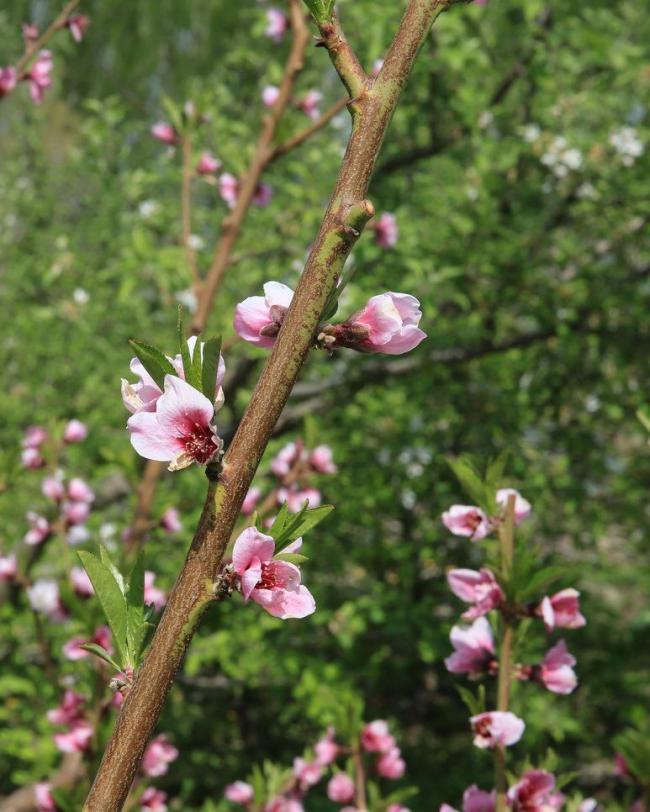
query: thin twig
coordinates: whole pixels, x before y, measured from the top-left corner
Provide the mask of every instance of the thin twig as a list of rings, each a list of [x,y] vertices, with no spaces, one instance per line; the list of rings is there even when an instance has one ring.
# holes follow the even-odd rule
[[[278,158],[290,152],[301,145],[317,132],[325,126],[340,112],[345,108],[348,103],[348,99],[343,98],[330,107],[322,116],[311,125],[279,145],[274,148],[268,159],[269,164]]]
[[[34,42],[27,46],[25,52],[19,61],[15,65],[16,72],[19,78],[23,78],[25,70],[30,62],[50,39],[52,35],[62,28],[73,10],[79,5],[80,0],[69,0],[55,19],[48,27]]]

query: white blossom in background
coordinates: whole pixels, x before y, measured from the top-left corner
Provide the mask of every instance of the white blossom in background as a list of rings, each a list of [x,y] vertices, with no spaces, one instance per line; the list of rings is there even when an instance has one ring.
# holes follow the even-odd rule
[[[177,292],[175,295],[176,300],[188,310],[192,314],[196,312],[197,306],[197,299],[195,293],[190,289]]]
[[[637,131],[632,127],[625,126],[614,132],[610,135],[609,142],[616,152],[622,156],[622,163],[626,166],[632,166],[635,160],[644,153],[644,145],[638,137]]]
[[[566,177],[570,171],[575,171],[581,168],[583,161],[582,153],[576,148],[569,146],[567,140],[562,136],[556,136],[550,143],[546,151],[541,158],[541,162],[550,169],[556,177],[561,178]]]
[[[81,288],[76,288],[73,292],[73,299],[76,304],[80,305],[84,305],[88,303],[90,299],[90,295],[85,289]]]
[[[196,234],[191,234],[188,239],[188,244],[191,249],[195,251],[202,251],[205,247],[205,242],[203,238]]]
[[[539,138],[541,134],[541,130],[540,126],[534,123],[532,123],[527,125],[523,128],[522,133],[523,140],[528,143],[532,143],[536,142]]]
[[[142,218],[147,219],[151,217],[157,213],[159,209],[159,205],[156,201],[150,200],[144,200],[139,204],[138,211]]]

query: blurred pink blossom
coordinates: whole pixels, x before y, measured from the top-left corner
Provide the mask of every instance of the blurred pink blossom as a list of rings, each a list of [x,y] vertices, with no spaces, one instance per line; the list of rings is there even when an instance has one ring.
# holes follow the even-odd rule
[[[30,525],[29,529],[23,538],[24,543],[31,546],[35,546],[40,544],[52,535],[52,529],[48,520],[44,517],[32,511],[28,511],[26,518]]]
[[[224,793],[225,798],[231,802],[243,805],[249,804],[253,800],[254,794],[253,787],[246,782],[239,780],[226,786]]]
[[[514,812],[550,812],[561,808],[564,800],[563,796],[555,790],[555,778],[551,773],[541,770],[530,770],[523,774],[520,780],[508,790],[508,802]]]
[[[406,765],[401,755],[399,747],[393,747],[389,750],[381,754],[376,764],[376,768],[379,775],[385,778],[392,779],[400,779],[405,773]]]
[[[536,609],[535,614],[542,618],[546,627],[547,631],[551,632],[555,628],[563,628],[576,629],[586,625],[586,620],[580,612],[579,598],[580,593],[572,588],[567,588],[549,597],[545,597]]]
[[[152,787],[148,787],[141,796],[139,802],[142,810],[148,812],[167,812],[168,808],[166,804],[167,794],[163,791]]]
[[[10,581],[14,579],[17,574],[17,561],[15,553],[11,553],[6,556],[0,556],[0,581]]]
[[[355,794],[355,785],[353,779],[344,772],[340,772],[333,775],[329,781],[327,787],[327,797],[331,800],[338,803],[346,803],[354,800]]]
[[[199,175],[214,174],[221,168],[222,164],[213,154],[207,151],[203,151],[200,156],[199,160],[197,164],[196,170]]]
[[[491,531],[491,526],[487,516],[481,509],[475,506],[461,505],[452,505],[449,510],[443,513],[442,518],[443,523],[453,534],[461,536],[468,537],[474,541],[483,539]]]
[[[91,724],[85,719],[80,719],[73,721],[67,731],[54,734],[53,738],[56,746],[61,752],[65,753],[82,752],[88,749],[93,735],[93,729]]]
[[[278,99],[280,93],[279,88],[273,85],[268,85],[263,88],[262,95],[262,99],[264,106],[268,107],[272,107]]]
[[[166,593],[158,587],[154,586],[156,575],[154,572],[146,570],[144,576],[144,601],[145,605],[153,605],[158,612],[166,605]]]
[[[322,93],[317,90],[310,90],[304,97],[297,102],[297,107],[309,117],[313,120],[317,120],[320,115],[318,107],[319,104],[322,99]]]
[[[64,656],[71,661],[76,661],[86,658],[91,653],[81,646],[89,643],[93,643],[104,649],[110,656],[113,652],[110,629],[104,625],[98,627],[91,638],[81,637],[75,637],[68,641],[63,647]]]
[[[239,184],[238,179],[230,173],[224,172],[220,177],[218,183],[219,193],[222,198],[230,208],[234,207],[237,199]]]
[[[474,745],[480,748],[492,748],[498,746],[509,746],[519,741],[524,733],[525,723],[513,713],[505,711],[493,711],[479,714],[471,717],[470,721],[474,735]]]
[[[65,494],[65,486],[63,480],[63,475],[61,471],[57,471],[54,475],[48,476],[44,478],[41,484],[41,491],[45,497],[55,502],[58,502],[62,500]]]
[[[45,462],[38,449],[39,448],[27,447],[21,453],[21,461],[23,466],[28,469],[37,469],[44,466]]]
[[[87,573],[83,568],[75,566],[70,569],[70,580],[75,594],[83,598],[94,596],[94,589]]]
[[[332,450],[329,446],[322,444],[313,449],[309,456],[309,463],[316,472],[326,474],[336,474],[338,469],[333,460],[333,454]]]
[[[463,799],[462,812],[494,812],[496,805],[496,792],[487,792],[479,789],[475,784],[466,789],[463,795]],[[440,812],[457,812],[454,808],[444,803],[440,808]]]
[[[162,122],[157,122],[150,128],[150,134],[156,139],[168,145],[173,146],[179,143],[180,139],[176,130],[170,123],[160,121]]]
[[[383,248],[392,248],[397,242],[399,235],[399,230],[395,215],[385,211],[374,224],[375,240],[376,244]]]
[[[32,100],[36,105],[42,102],[45,90],[52,86],[51,72],[53,67],[53,60],[50,50],[41,50],[39,54],[24,78],[30,83],[30,91]]]
[[[465,620],[473,620],[501,606],[504,600],[504,594],[490,569],[483,568],[479,571],[467,569],[457,569],[449,571],[447,579],[452,592],[463,601],[474,605],[461,616]]]
[[[396,746],[394,737],[389,731],[388,723],[385,720],[379,719],[366,724],[362,730],[360,738],[361,745],[365,751],[369,752],[386,753]]]
[[[293,766],[293,774],[297,781],[301,790],[305,791],[319,782],[322,776],[323,768],[321,764],[317,761],[308,761],[300,757],[294,759]]]
[[[165,734],[160,734],[150,741],[146,748],[141,765],[142,772],[146,775],[152,777],[162,776],[168,772],[168,765],[174,761],[179,755],[178,749],[171,744]]]
[[[286,32],[289,30],[290,24],[289,18],[280,10],[276,8],[270,8],[266,10],[267,24],[265,32],[266,36],[279,43],[283,38]]]
[[[171,534],[180,532],[182,529],[182,525],[179,512],[176,508],[171,507],[166,509],[161,518],[160,522],[161,526],[166,532]]]
[[[561,640],[546,653],[540,669],[540,680],[549,691],[564,695],[572,693],[577,685],[577,678],[572,666],[576,665],[576,660],[568,651],[564,640]]]
[[[89,503],[93,502],[95,498],[95,494],[88,484],[82,479],[78,477],[74,477],[68,484],[68,495],[69,499],[76,502]]]
[[[252,514],[261,496],[261,490],[256,487],[251,487],[247,493],[242,504],[241,510],[242,514],[246,516]]]
[[[7,67],[0,67],[0,98],[7,95],[15,88],[17,81],[17,76],[16,71],[13,67],[9,66]]]
[[[83,442],[86,438],[88,434],[88,430],[86,424],[77,419],[72,419],[67,424],[64,430],[63,436],[64,442],[71,444]]]
[[[300,511],[306,501],[309,507],[313,509],[319,506],[322,500],[321,494],[319,490],[311,487],[302,489],[294,486],[289,488],[279,488],[276,495],[278,504],[282,504],[286,502],[288,510],[292,513],[296,513]]]
[[[70,17],[66,20],[65,25],[69,30],[76,43],[81,42],[86,31],[90,23],[90,18],[86,15],[75,15]]]
[[[484,617],[478,617],[470,627],[453,626],[450,637],[455,652],[444,660],[445,666],[452,673],[478,674],[487,672],[494,660],[494,643],[490,625]]]
[[[511,488],[499,489],[496,494],[496,501],[499,506],[505,510],[507,506],[509,496],[515,496],[515,505],[514,510],[515,520],[515,524],[519,524],[529,516],[532,510],[531,504],[516,490]]]
[[[49,439],[49,435],[46,429],[39,425],[31,425],[26,429],[21,443],[23,448],[39,448],[43,443]]]
[[[56,812],[57,808],[54,799],[51,794],[52,785],[47,782],[39,782],[34,785],[34,791],[36,806],[36,812]]]
[[[77,501],[73,502],[65,502],[62,506],[62,514],[64,518],[69,525],[79,525],[84,523],[87,519],[90,513],[90,505],[86,502]]]
[[[334,739],[335,733],[334,728],[330,726],[323,737],[316,742],[314,749],[316,760],[323,766],[328,766],[335,761],[339,754],[341,749]]]

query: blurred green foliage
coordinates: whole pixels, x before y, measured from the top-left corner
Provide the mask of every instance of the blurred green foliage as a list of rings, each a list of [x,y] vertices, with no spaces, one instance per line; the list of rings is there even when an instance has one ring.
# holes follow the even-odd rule
[[[385,144],[369,196],[378,210],[395,212],[401,232],[396,248],[382,251],[367,232],[353,252],[357,271],[341,306],[347,314],[374,293],[397,289],[420,297],[429,339],[405,359],[377,359],[348,354],[311,357],[284,428],[268,453],[304,430],[299,414],[313,413],[310,433],[333,448],[340,473],[321,482],[333,516],[310,535],[306,578],[319,609],[309,620],[281,623],[235,597],[208,613],[160,722],[182,753],[162,785],[184,810],[215,810],[225,785],[267,757],[284,766],[316,738],[340,706],[363,697],[366,718],[386,717],[398,727],[410,781],[421,791],[408,805],[416,812],[458,801],[466,784],[491,785],[490,760],[470,746],[465,708],[441,661],[449,652],[448,632],[460,609],[445,587],[445,567],[478,563],[476,548],[444,531],[439,513],[463,495],[444,458],[466,451],[487,458],[510,449],[509,479],[535,506],[529,532],[545,560],[557,557],[577,572],[588,626],[569,637],[582,685],[571,697],[555,697],[525,684],[515,691],[514,710],[526,718],[525,750],[537,765],[551,747],[561,772],[577,771],[571,788],[602,799],[608,809],[633,800],[632,790],[613,775],[614,737],[644,719],[649,698],[647,497],[650,466],[645,431],[635,415],[647,400],[649,266],[648,113],[650,23],[642,3],[492,0],[486,7],[459,6],[440,18],[421,53]],[[81,417],[92,429],[85,445],[71,448],[67,471],[87,477],[100,496],[90,522],[95,543],[104,524],[115,523],[118,537],[129,521],[141,466],[126,438],[118,379],[127,373],[132,336],[173,350],[176,304],[190,286],[179,241],[180,157],[149,137],[149,126],[164,115],[161,96],[193,101],[211,116],[199,137],[236,174],[244,169],[261,125],[261,88],[280,79],[287,46],[265,38],[264,6],[255,2],[163,3],[85,2],[93,24],[79,47],[64,32],[53,42],[55,86],[41,107],[31,106],[23,87],[0,105],[0,293],[4,316],[0,348],[6,383],[0,391],[0,442],[3,449],[0,550],[9,551],[26,531],[25,511],[42,505],[39,474],[18,471],[19,438],[26,425]],[[251,211],[209,325],[229,341],[234,304],[273,278],[294,286],[332,185],[349,127],[345,112],[304,146],[272,166],[273,203]],[[44,712],[58,702],[59,690],[45,681],[30,611],[21,595],[0,607],[0,793],[49,775],[59,761]],[[200,470],[166,477],[157,494],[155,516],[172,504],[182,512],[185,531],[172,539],[154,530],[145,547],[145,563],[169,589],[181,564],[205,491]],[[386,0],[341,0],[339,15],[367,67],[386,49],[404,4]],[[57,13],[58,3],[6,0],[0,13],[0,64],[20,56],[20,24],[30,18],[42,25]],[[196,181],[192,231],[203,241],[199,265],[206,270],[225,208],[213,186]],[[265,353],[237,342],[226,353],[227,367],[255,358],[256,366],[220,412],[220,427],[228,434],[242,414]],[[312,49],[297,94],[319,87],[327,105],[341,97],[341,87],[322,49]],[[630,126],[647,149],[629,165],[609,142],[611,134]],[[56,546],[37,563],[37,575],[62,574],[68,564]],[[63,672],[89,690],[94,678],[90,664],[63,663]],[[54,652],[83,624],[45,628]],[[284,138],[307,124],[303,113],[292,109],[279,137]],[[102,618],[96,604],[77,614],[89,629]],[[566,149],[580,150],[566,161],[556,156]]]

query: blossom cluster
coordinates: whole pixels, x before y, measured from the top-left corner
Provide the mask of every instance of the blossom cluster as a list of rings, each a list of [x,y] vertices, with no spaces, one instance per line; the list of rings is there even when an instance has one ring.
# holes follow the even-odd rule
[[[447,573],[447,581],[453,594],[469,606],[460,617],[471,625],[457,625],[452,628],[450,638],[454,652],[444,661],[448,671],[476,678],[486,675],[493,676],[499,674],[499,654],[488,617],[489,613],[500,613],[505,622],[512,625],[525,618],[539,619],[549,634],[557,628],[576,629],[585,625],[586,621],[580,610],[580,594],[575,588],[566,588],[533,602],[523,603],[507,598],[508,590],[491,569],[484,567],[479,570],[453,569]],[[477,542],[502,529],[508,505],[512,505],[512,519],[515,526],[526,520],[532,512],[531,504],[515,489],[498,489],[494,499],[496,510],[492,516],[476,505],[452,505],[442,516],[443,523],[454,534]],[[564,640],[560,639],[546,653],[541,662],[531,665],[514,664],[506,678],[537,682],[553,693],[569,694],[576,688],[575,659],[568,651]],[[543,770],[529,770],[508,790],[507,803],[511,809],[539,812],[563,808],[564,795],[557,790],[554,776]],[[506,709],[476,713],[470,719],[474,745],[482,749],[504,748],[515,744],[521,739],[525,729],[525,721]],[[490,811],[496,808],[496,792],[486,792],[473,785],[466,790],[463,799],[463,812]],[[452,807],[442,804],[440,812],[455,812]]]
[[[42,39],[37,27],[33,24],[23,24],[23,36],[25,51],[21,64],[26,62],[27,67],[19,69],[13,66],[0,67],[0,100],[9,95],[21,81],[28,83],[32,101],[36,104],[40,104],[43,100],[45,91],[52,86],[53,57],[51,51],[38,46],[39,39],[43,44],[45,37]],[[80,43],[85,33],[91,19],[86,15],[71,15],[61,23],[59,27],[68,29],[75,42]],[[48,35],[54,32],[54,28]]]
[[[346,744],[338,743],[335,729],[331,726],[315,744],[308,757],[298,757],[294,759],[290,778],[281,792],[271,793],[271,797],[260,798],[255,796],[255,789],[250,783],[240,780],[234,782],[225,787],[224,796],[228,801],[250,809],[254,806],[264,812],[303,812],[305,796],[327,776],[326,793],[330,801],[346,805],[340,808],[340,812],[357,812],[359,803],[365,794],[365,782],[368,774],[389,780],[396,780],[404,775],[406,767],[399,748],[385,720],[378,719],[364,725],[354,741]],[[387,812],[410,812],[399,803],[392,803],[387,808]],[[341,762],[347,758],[345,769],[341,768]]]
[[[367,353],[403,354],[417,347],[427,335],[418,326],[422,315],[418,299],[407,293],[387,292],[370,298],[364,307],[341,323],[321,326],[317,340],[318,345],[329,350],[344,347]],[[235,330],[241,338],[257,346],[268,348],[273,346],[293,297],[293,290],[282,283],[272,281],[264,284],[264,296],[249,297],[236,306],[234,321]]]

